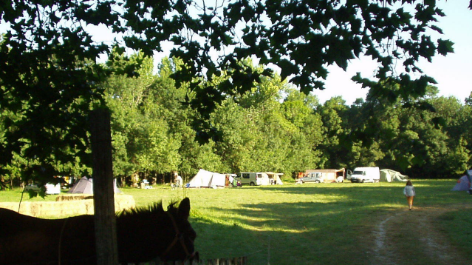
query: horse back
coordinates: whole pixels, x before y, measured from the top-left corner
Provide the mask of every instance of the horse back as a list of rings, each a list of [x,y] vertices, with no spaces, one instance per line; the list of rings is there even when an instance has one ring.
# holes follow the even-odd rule
[[[13,211],[0,208],[0,250],[0,264],[24,264],[33,263],[56,264],[59,259],[64,261],[71,260],[80,260],[86,257],[95,257],[93,216],[80,216],[63,219],[44,219],[23,215]],[[83,252],[77,253],[77,248],[83,248]],[[68,262],[63,262],[63,264],[73,264]]]

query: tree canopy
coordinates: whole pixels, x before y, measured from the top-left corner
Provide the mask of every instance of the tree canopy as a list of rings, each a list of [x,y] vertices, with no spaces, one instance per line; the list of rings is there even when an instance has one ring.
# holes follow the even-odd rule
[[[0,103],[4,130],[0,142],[0,165],[11,165],[17,155],[29,161],[22,172],[24,179],[51,180],[52,176],[84,171],[90,163],[87,114],[91,109],[105,105],[105,90],[103,83],[116,69],[95,63],[100,55],[110,56],[112,48],[138,50],[147,55],[162,51],[163,41],[170,41],[175,45],[171,52],[171,58],[180,58],[183,62],[179,70],[172,74],[176,87],[189,86],[188,102],[201,118],[194,121],[192,128],[205,138],[218,136],[209,119],[219,105],[229,97],[236,98],[253,88],[255,83],[263,84],[264,77],[272,76],[272,71],[265,67],[262,71],[243,61],[254,55],[262,65],[274,64],[281,68],[281,80],[287,79],[304,93],[323,88],[329,64],[345,69],[351,60],[365,54],[379,63],[374,81],[358,75],[352,79],[375,91],[377,97],[388,98],[390,102],[425,95],[428,84],[434,83],[434,79],[422,73],[416,63],[421,59],[431,60],[437,54],[446,55],[453,51],[451,41],[442,39],[434,40],[429,35],[430,31],[442,32],[435,23],[438,17],[444,15],[434,1],[404,0],[357,0],[337,1],[282,0],[266,1],[235,0],[226,2],[212,1],[170,0],[154,1],[120,0],[116,1],[8,0],[0,2],[0,19],[7,29],[0,45]],[[115,43],[95,43],[88,26],[105,26],[118,35]],[[136,132],[158,132],[157,127],[171,126],[168,121],[155,121]],[[139,75],[136,66],[140,61],[119,69],[129,76]],[[144,166],[151,169],[158,166],[146,161],[159,158],[140,156]],[[395,67],[399,62],[405,69],[398,74]],[[224,75],[230,76],[222,82],[211,82]],[[334,134],[336,127],[334,123],[330,128]],[[275,125],[278,117],[273,117]]]

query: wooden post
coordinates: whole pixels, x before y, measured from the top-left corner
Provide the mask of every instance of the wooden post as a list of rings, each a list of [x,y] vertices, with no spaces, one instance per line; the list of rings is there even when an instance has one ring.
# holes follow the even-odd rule
[[[91,128],[91,139],[93,163],[93,182],[94,204],[95,229],[97,260],[97,265],[113,265],[118,264],[118,253],[116,229],[116,222],[114,200],[114,192],[113,181],[111,143],[110,114],[108,110],[102,109],[98,109],[91,112],[90,116]]]

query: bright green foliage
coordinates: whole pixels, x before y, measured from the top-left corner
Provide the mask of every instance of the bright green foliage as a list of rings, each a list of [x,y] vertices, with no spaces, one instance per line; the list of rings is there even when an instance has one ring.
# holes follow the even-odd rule
[[[325,168],[333,168],[348,167],[345,163],[347,154],[345,150],[349,150],[349,146],[345,145],[344,141],[346,134],[346,130],[348,128],[343,120],[347,107],[344,100],[340,97],[334,97],[327,101],[321,106],[317,107],[317,112],[320,116],[323,124],[322,128],[323,130],[324,138],[319,147],[325,162],[323,166]]]
[[[117,74],[112,74],[104,84],[106,88],[105,92],[107,104],[112,112],[112,129],[114,144],[114,174],[127,176],[133,173],[142,172],[147,176],[150,172],[161,173],[170,172],[177,169],[181,163],[181,158],[179,151],[182,142],[179,132],[172,133],[171,124],[178,124],[178,120],[173,117],[179,113],[162,104],[157,91],[161,80],[165,80],[165,76],[158,77],[153,72],[153,60],[148,57],[144,58],[141,53],[128,58],[122,55],[115,54],[107,64]],[[129,76],[125,73],[118,70],[128,68],[132,66],[137,74],[136,76]],[[165,88],[169,91],[176,88],[170,86]],[[173,96],[173,100],[178,99]],[[168,117],[171,112],[172,117]]]
[[[211,122],[221,134],[217,145],[217,151],[233,172],[242,171],[272,171],[283,172],[289,175],[296,171],[302,171],[312,166],[319,161],[315,147],[319,141],[321,127],[316,127],[312,130],[307,130],[306,126],[312,129],[313,117],[312,103],[316,100],[286,87],[286,83],[276,76],[275,78],[263,78],[262,82],[246,93],[237,97],[233,100],[228,100],[218,107],[212,117]],[[281,92],[290,94],[284,102],[280,104]],[[293,95],[298,94],[298,98]]]
[[[287,95],[282,105],[282,111],[286,119],[296,127],[296,131],[290,136],[292,137],[291,144],[293,147],[289,149],[292,154],[288,163],[293,171],[303,171],[307,168],[319,168],[324,166],[324,164],[322,152],[319,147],[324,142],[323,127],[321,118],[314,110],[318,104],[318,100],[314,97],[310,95],[306,95],[294,89],[287,89],[284,91]]]

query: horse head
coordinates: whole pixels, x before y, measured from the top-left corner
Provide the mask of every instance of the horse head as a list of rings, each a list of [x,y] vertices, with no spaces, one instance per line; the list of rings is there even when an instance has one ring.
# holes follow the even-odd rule
[[[182,261],[186,260],[197,259],[198,257],[194,249],[194,242],[196,234],[189,222],[190,204],[190,200],[186,198],[180,202],[178,208],[174,202],[169,205],[167,211],[163,210],[162,202],[153,204],[148,207],[135,208],[125,211],[118,215],[117,220],[119,258],[121,263],[134,263],[147,262],[152,260],[171,261]]]
[[[165,261],[170,260],[188,260],[199,259],[198,254],[194,249],[194,242],[196,238],[196,234],[189,222],[188,219],[190,211],[190,202],[189,198],[185,198],[180,203],[178,208],[176,209],[173,204],[169,206],[168,210],[166,213],[168,218],[168,222],[171,223],[169,230],[172,232],[173,238],[163,253],[160,254],[160,259]]]

